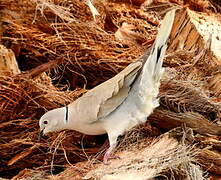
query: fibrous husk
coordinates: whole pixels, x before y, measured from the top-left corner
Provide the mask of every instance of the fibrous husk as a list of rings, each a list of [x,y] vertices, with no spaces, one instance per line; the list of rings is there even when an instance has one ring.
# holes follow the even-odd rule
[[[11,177],[23,169],[38,167],[37,172],[56,173],[73,164],[84,161],[82,167],[89,162],[84,162],[93,159],[91,155],[97,155],[104,137],[90,137],[71,131],[51,134],[42,141],[38,141],[38,120],[43,113],[49,110],[66,105],[81,95],[89,89],[112,77],[130,63],[134,61],[153,43],[157,27],[163,14],[176,4],[166,3],[156,5],[156,12],[153,7],[143,8],[126,3],[110,1],[92,1],[99,14],[94,18],[88,5],[82,1],[63,1],[59,0],[53,1],[42,0],[36,1],[27,0],[23,1],[8,0],[0,3],[1,22],[4,36],[1,40],[3,44],[14,51],[20,69],[23,73],[16,75],[0,76],[0,125],[2,129],[0,133],[0,158],[0,176]],[[165,127],[158,125],[154,128],[149,128],[146,124],[130,132],[134,135],[128,142],[132,144],[141,138],[149,142],[154,138],[147,135],[158,136],[162,132],[178,126],[185,123],[194,129],[194,133],[219,135],[220,106],[219,101],[220,90],[218,76],[211,77],[211,72],[218,73],[217,66],[219,61],[207,47],[207,40],[201,40],[200,48],[208,50],[202,54],[195,49],[174,49],[167,54],[164,65],[174,68],[176,73],[169,75],[169,79],[164,79],[161,88],[161,107],[155,111],[150,120],[152,124],[157,124],[154,118],[159,120],[160,115],[165,121],[176,122],[175,126],[171,123]],[[199,172],[198,177],[203,177],[200,168],[188,160],[189,170],[182,163],[174,164],[173,157],[167,153],[163,162],[166,168],[176,168],[178,164],[183,166],[185,175],[194,171]],[[176,145],[175,140],[167,139],[168,148],[173,152],[177,151],[178,155],[185,159],[187,154],[193,155],[184,144]],[[206,122],[208,126],[201,129],[186,121],[194,122],[195,118],[200,122]],[[120,39],[116,35],[124,26],[124,22],[128,25]],[[154,175],[159,174],[164,168],[150,170]],[[171,166],[167,166],[164,162],[167,156],[171,158]],[[211,163],[205,164],[202,153],[201,162],[206,170]],[[122,149],[127,149],[127,142],[122,140]],[[185,16],[192,11],[184,11],[178,15]],[[214,167],[214,172],[219,173],[218,162]],[[157,147],[152,144],[151,148],[156,152]],[[137,156],[131,156],[130,162]],[[140,164],[136,162],[132,169]],[[88,172],[92,166],[87,169],[81,168]],[[147,155],[145,149],[140,151]],[[189,27],[194,28],[191,23]],[[158,145],[164,147],[163,143]],[[206,82],[210,82],[209,87]],[[139,155],[137,150],[135,155]]]
[[[119,41],[115,38],[114,34],[116,30],[123,22],[132,23],[135,27],[144,42],[153,38],[155,34],[157,25],[154,26],[146,21],[144,17],[139,14],[140,10],[138,10],[132,6],[114,4],[105,2],[93,3],[100,15],[98,17],[102,20],[95,22],[91,14],[89,7],[83,2],[79,0],[72,3],[68,1],[57,1],[56,4],[45,0],[41,0],[36,3],[22,3],[22,8],[18,4],[17,16],[13,16],[12,10],[8,9],[3,11],[4,16],[3,21],[8,23],[6,36],[2,39],[6,42],[10,41],[12,44],[15,42],[20,44],[22,56],[28,56],[26,61],[28,62],[23,69],[25,70],[50,60],[63,59],[65,68],[57,71],[57,76],[65,70],[68,74],[66,78],[70,81],[71,88],[75,88],[75,84],[86,84],[90,87],[106,80],[121,70],[127,65],[137,59],[149,45],[143,46],[140,44],[126,44]],[[28,12],[19,14],[19,9],[27,7]],[[113,27],[107,27],[112,23]],[[13,0],[10,5],[13,7]],[[29,52],[23,52],[24,49]],[[116,29],[110,29],[114,27]]]
[[[134,180],[150,179],[162,176],[166,177],[166,171],[174,171],[174,176],[176,175],[176,171],[180,177],[192,179],[196,177],[195,179],[204,179],[203,174],[199,167],[193,164],[194,160],[195,153],[193,149],[184,145],[180,145],[175,139],[165,136],[154,141],[147,148],[144,141],[142,149],[137,148],[133,148],[129,151],[124,151],[120,153],[120,157],[122,157],[122,160],[114,160],[109,166],[101,165],[92,170],[86,175],[85,179],[100,179],[104,180],[119,179],[136,179]],[[176,177],[170,177],[171,179]]]
[[[20,70],[19,70],[17,62],[14,54],[13,51],[8,49],[2,45],[0,45],[0,75],[11,75],[11,73],[14,74],[19,74],[20,72]]]

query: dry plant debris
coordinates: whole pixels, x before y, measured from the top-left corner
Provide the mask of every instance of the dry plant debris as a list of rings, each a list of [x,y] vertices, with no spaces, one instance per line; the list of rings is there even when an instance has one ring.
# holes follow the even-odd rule
[[[195,179],[204,179],[203,174],[199,167],[193,164],[194,160],[195,153],[193,149],[184,145],[178,143],[175,139],[166,136],[164,137],[158,139],[160,140],[154,140],[147,148],[144,141],[142,149],[134,148],[129,151],[124,151],[120,153],[121,160],[114,160],[109,166],[101,165],[91,171],[86,175],[85,179],[100,179],[104,180],[117,179],[137,179],[135,180],[149,179],[162,176],[164,171],[168,170],[172,171],[177,171],[179,175],[185,176],[189,178],[189,179],[193,179],[193,177],[198,177]],[[174,172],[174,176],[177,173]],[[172,177],[170,178],[176,178]]]
[[[91,176],[105,179],[115,178],[124,176],[126,169],[131,173],[131,178],[139,169],[141,178],[148,172],[154,177],[162,173],[167,177],[172,176],[172,172],[178,177],[188,176],[189,179],[203,179],[203,173],[211,172],[221,176],[220,163],[221,154],[220,135],[220,97],[221,92],[220,79],[220,49],[214,44],[220,44],[220,14],[217,14],[221,5],[214,0],[187,1],[183,0],[161,0],[147,1],[135,0],[130,2],[122,0],[91,1],[99,14],[94,16],[86,1],[78,0],[0,0],[0,43],[10,49],[14,50],[15,58],[11,50],[7,50],[8,56],[2,54],[3,45],[0,53],[0,125],[1,129],[0,134],[0,177],[5,177],[17,179],[45,179],[76,178],[80,179],[90,171]],[[148,123],[131,131],[120,141],[119,150],[123,160],[113,161],[109,168],[98,164],[90,164],[98,161],[100,154],[96,154],[104,141],[104,137],[90,137],[71,131],[62,132],[50,135],[42,141],[38,141],[38,119],[45,111],[65,105],[77,98],[89,89],[112,77],[130,63],[134,61],[147,50],[154,41],[157,27],[163,15],[171,8],[178,8],[176,22],[172,32],[167,55],[164,61],[164,65],[169,67],[161,86],[161,105],[149,119],[153,127]],[[164,137],[156,141],[152,142],[155,137],[171,129],[185,124],[194,129],[189,142],[179,143],[174,139]],[[212,41],[208,40],[210,36],[208,29],[212,30],[217,34],[212,37]],[[67,168],[64,172],[56,176],[47,174],[59,172]],[[149,146],[142,146],[142,142],[152,144]],[[7,64],[1,62],[6,56]],[[132,151],[128,144],[135,147]],[[204,28],[203,24],[207,24],[209,28]],[[157,166],[159,162],[163,166]],[[196,12],[191,10],[203,11]]]

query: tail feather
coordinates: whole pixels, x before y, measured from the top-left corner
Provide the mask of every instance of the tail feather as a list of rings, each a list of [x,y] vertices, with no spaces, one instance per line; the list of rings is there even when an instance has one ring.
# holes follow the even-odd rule
[[[162,73],[161,72],[163,61],[164,56],[167,48],[167,42],[169,38],[170,33],[172,29],[172,27],[174,20],[175,14],[175,10],[170,10],[165,16],[161,23],[161,25],[156,38],[153,50],[153,58],[151,59],[155,65],[154,71],[154,75],[157,80],[159,80]]]
[[[167,43],[172,27],[175,15],[175,10],[172,10],[167,13],[162,21],[155,41],[150,52],[149,56],[144,65],[141,74],[141,79],[140,84],[141,88],[140,90],[145,94],[152,95],[155,99],[158,94],[160,82],[160,79],[163,73],[163,67],[162,69],[163,60],[167,47]]]

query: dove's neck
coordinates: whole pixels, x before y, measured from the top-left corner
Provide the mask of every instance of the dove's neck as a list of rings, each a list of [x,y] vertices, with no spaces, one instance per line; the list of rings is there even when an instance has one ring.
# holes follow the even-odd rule
[[[104,128],[102,123],[97,122],[97,123],[90,119],[90,117],[88,114],[87,108],[80,105],[79,100],[83,100],[81,99],[79,99],[70,104],[69,105],[67,111],[68,109],[67,117],[68,115],[67,122],[66,119],[66,115],[64,115],[62,127],[64,129],[68,129],[77,131],[85,134],[92,135],[96,135],[105,134],[106,132]]]
[[[60,118],[59,124],[58,124],[62,130],[65,129],[79,130],[78,129],[77,127],[80,122],[81,122],[81,118],[79,117],[79,113],[77,111],[77,106],[76,108],[75,103],[73,103],[69,105],[62,108],[63,110],[63,114],[62,118]]]
[[[69,129],[70,125],[70,107],[66,106],[62,108],[63,110],[63,118],[60,119],[60,121],[59,125],[61,129]]]
[[[58,131],[66,129],[68,129],[69,125],[69,121],[70,117],[69,118],[70,111],[69,107],[65,107],[67,106],[64,107],[55,109],[51,111],[50,112],[50,116],[52,120],[52,124],[53,128],[51,128],[55,131]]]

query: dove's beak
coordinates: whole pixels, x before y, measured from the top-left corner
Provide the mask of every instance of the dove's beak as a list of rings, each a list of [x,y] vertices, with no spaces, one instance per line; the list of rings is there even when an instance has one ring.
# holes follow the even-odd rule
[[[39,135],[38,139],[41,140],[41,139],[44,135],[44,129],[42,129],[39,134]]]

